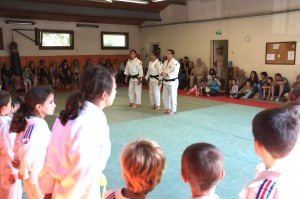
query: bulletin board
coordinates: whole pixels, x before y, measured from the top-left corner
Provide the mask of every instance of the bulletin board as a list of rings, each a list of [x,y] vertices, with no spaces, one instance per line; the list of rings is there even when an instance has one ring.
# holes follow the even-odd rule
[[[296,41],[290,41],[288,42],[272,42],[266,43],[266,49],[265,60],[265,64],[272,64],[291,65],[295,65],[296,53]]]

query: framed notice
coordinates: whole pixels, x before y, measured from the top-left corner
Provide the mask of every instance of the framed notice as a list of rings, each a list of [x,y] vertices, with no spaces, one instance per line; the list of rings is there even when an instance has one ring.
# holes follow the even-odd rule
[[[3,32],[1,27],[0,29],[0,50],[4,50],[3,37]]]
[[[296,53],[296,41],[290,41],[288,42],[272,42],[266,43],[266,49],[265,60],[265,64],[272,64],[291,65],[295,65]]]

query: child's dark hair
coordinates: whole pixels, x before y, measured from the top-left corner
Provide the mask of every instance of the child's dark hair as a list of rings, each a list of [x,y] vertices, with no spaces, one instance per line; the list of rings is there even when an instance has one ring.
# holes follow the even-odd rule
[[[105,68],[101,66],[96,66],[98,67],[93,67],[87,68],[84,72],[81,82],[80,92],[75,93],[69,96],[65,105],[65,110],[61,111],[59,118],[63,126],[70,120],[72,120],[78,117],[79,112],[83,109],[84,101],[89,101],[91,102],[102,96],[103,93],[106,92],[109,94],[111,94],[113,86],[113,82],[114,74],[109,71]]]
[[[196,143],[187,147],[184,151],[182,156],[181,165],[181,171],[182,175],[188,182],[192,189],[198,191],[196,192],[201,192],[206,191],[214,187],[219,181],[221,177],[223,170],[224,159],[221,151],[214,146],[210,144],[206,143]]]
[[[49,86],[39,86],[31,89],[27,92],[24,98],[24,102],[20,107],[13,117],[10,128],[10,131],[17,133],[21,132],[21,131],[25,130],[26,125],[27,123],[26,118],[35,115],[35,108],[37,104],[43,104],[47,99],[50,94],[53,93],[53,89]]]
[[[6,91],[2,90],[0,90],[0,109],[5,106],[7,106],[10,101],[11,97],[10,93]]]
[[[273,78],[274,77],[269,76],[271,77],[267,77],[267,80],[274,81]]]
[[[19,104],[21,106],[24,102],[24,100],[19,96],[13,93],[12,95],[11,93],[11,99],[12,99],[11,103],[12,107],[15,107],[16,104]]]
[[[215,69],[212,68],[210,69],[208,74],[210,75],[215,74],[216,76],[216,72]]]
[[[273,158],[282,158],[288,155],[295,145],[297,141],[299,133],[300,127],[300,107],[299,102],[297,106],[288,106],[286,105],[280,108],[267,109],[262,111],[255,116],[252,123],[252,128],[254,139],[264,146],[265,149],[270,153]]]

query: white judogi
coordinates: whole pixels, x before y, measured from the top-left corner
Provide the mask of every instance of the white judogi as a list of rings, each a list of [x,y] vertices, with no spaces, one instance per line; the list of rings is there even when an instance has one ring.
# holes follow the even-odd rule
[[[167,60],[165,61],[163,66],[162,68],[162,72],[168,73],[168,77],[164,77],[163,79],[167,80],[176,79],[173,81],[163,81],[164,86],[163,87],[163,96],[164,108],[167,109],[171,109],[172,112],[176,112],[177,110],[177,101],[178,81],[178,75],[180,67],[180,65],[178,61],[173,58],[173,59],[169,61]]]
[[[109,137],[109,129],[106,117],[103,111],[96,106],[95,104],[85,101],[84,107],[77,118],[73,120],[69,120],[65,126],[63,126],[58,118],[56,120],[53,127],[51,140],[48,149],[43,169],[39,177],[39,182],[43,193],[52,193],[52,198],[59,199],[100,199],[100,176],[106,165],[106,163],[110,155],[111,143]]]
[[[149,64],[147,73],[145,77],[146,80],[150,79],[149,80],[149,96],[151,105],[161,106],[160,105],[160,93],[161,85],[158,85],[159,80],[161,80],[161,76],[160,76],[162,65],[163,67],[162,62],[157,59],[155,61],[151,61]]]
[[[25,130],[17,134],[14,148],[14,152],[18,152],[18,154],[15,153],[15,159],[20,159],[20,165],[19,172],[23,177],[25,188],[27,194],[29,199],[34,198],[44,198],[38,185],[38,176],[41,170],[42,170],[47,148],[50,142],[51,132],[45,120],[35,117],[31,117],[28,119],[26,119],[27,123]]]
[[[138,84],[137,86],[138,78],[143,78],[143,70],[142,63],[138,58],[132,59],[134,60],[129,59],[127,62],[124,73],[127,76],[136,76],[137,74],[137,78],[130,78],[129,83],[128,93],[130,102],[131,104],[135,104],[140,105],[141,103],[141,97],[142,85],[142,81],[139,86]]]
[[[11,160],[12,161],[14,156],[13,149],[16,133],[11,133],[9,130],[12,118],[7,116],[1,116],[0,119],[0,198],[3,199],[21,199],[22,195],[22,191],[21,180],[18,179],[18,170],[13,168],[11,164]],[[10,184],[9,180],[8,180],[10,175],[14,175],[16,181],[14,184]]]

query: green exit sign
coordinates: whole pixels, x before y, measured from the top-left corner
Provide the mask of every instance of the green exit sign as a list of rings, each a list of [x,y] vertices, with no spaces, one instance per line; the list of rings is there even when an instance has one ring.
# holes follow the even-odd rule
[[[216,35],[222,35],[222,32],[220,31],[216,31]]]

